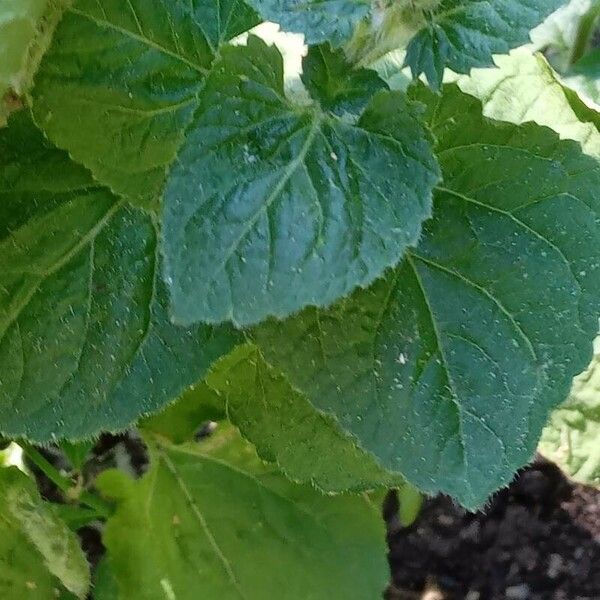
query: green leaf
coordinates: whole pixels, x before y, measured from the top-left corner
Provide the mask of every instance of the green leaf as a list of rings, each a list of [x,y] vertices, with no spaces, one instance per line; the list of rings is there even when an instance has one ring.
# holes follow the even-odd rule
[[[78,442],[72,442],[64,440],[58,445],[71,464],[74,470],[81,472],[95,444],[93,440],[89,440]]]
[[[445,66],[459,73],[468,73],[471,68],[493,66],[492,55],[504,53],[529,41],[529,31],[562,5],[564,0],[439,0],[429,14],[425,5],[422,9],[426,17],[424,26],[410,42],[407,48],[406,63],[410,68],[415,78],[424,73],[432,87],[440,88]]]
[[[565,84],[572,88],[582,95],[590,104],[594,105],[596,110],[600,110],[600,50],[594,50],[585,56],[574,65],[569,71],[564,78]]]
[[[95,521],[105,518],[106,514],[101,514],[96,510],[88,508],[79,504],[54,504],[53,507],[55,513],[71,530],[76,531]]]
[[[218,421],[224,419],[226,415],[224,400],[210,387],[203,381],[188,390],[176,401],[160,413],[147,417],[141,421],[140,426],[144,429],[165,437],[175,443],[182,443],[193,440],[201,425],[208,421]]]
[[[94,600],[120,600],[117,581],[115,579],[113,571],[108,559],[104,557],[97,566],[94,576]]]
[[[572,139],[580,142],[584,151],[591,156],[600,157],[600,114],[586,106],[572,91],[561,84],[556,74],[540,54],[533,55],[525,49],[517,49],[507,56],[496,57],[497,68],[472,70],[470,77],[463,76],[458,79],[458,83],[462,90],[480,99],[483,103],[486,116],[519,124],[530,121],[553,128],[563,139]]]
[[[562,470],[578,482],[591,485],[600,486],[600,447],[598,443],[600,431],[600,341],[597,338],[594,356],[587,370],[574,379],[570,395],[566,402],[553,412],[549,423],[544,430],[538,449],[544,456],[558,464]]]
[[[535,49],[543,52],[553,66],[561,73],[567,72],[573,64],[577,63],[587,52],[595,46],[593,38],[597,27],[597,22],[600,15],[600,2],[596,0],[571,0],[532,32],[532,39]]]
[[[203,598],[262,600],[269,598],[292,600],[343,598],[361,600],[379,597],[387,580],[383,524],[378,511],[362,496],[324,496],[309,487],[290,483],[278,473],[262,465],[247,445],[232,430],[225,431],[196,446],[162,446],[151,442],[152,464],[149,473],[136,482],[115,471],[106,472],[100,480],[102,491],[117,500],[117,512],[107,523],[104,539],[120,592],[127,600],[176,598],[180,600]]]
[[[200,105],[168,180],[164,201],[163,232],[166,280],[170,286],[173,316],[179,323],[232,321],[240,326],[255,323],[270,315],[285,316],[309,304],[325,305],[380,276],[385,268],[397,263],[406,247],[417,242],[423,220],[430,215],[431,189],[440,176],[430,145],[430,138],[419,118],[417,108],[399,92],[378,92],[356,123],[340,119],[314,106],[298,107],[284,97],[281,54],[252,35],[246,47],[226,47],[200,95]]]
[[[29,89],[32,77],[41,57],[49,42],[53,31],[68,0],[1,0],[0,5],[0,126],[5,124],[6,118],[11,111],[20,106],[20,97]]]
[[[49,505],[42,501],[32,481],[17,468],[0,468],[0,593],[3,598],[55,598],[63,586],[78,597],[85,598],[90,584],[89,567],[76,537],[54,513]]]
[[[197,103],[197,94],[221,45],[257,23],[256,15],[239,0],[195,0],[188,2],[177,0],[79,0],[64,16],[37,74],[33,92],[35,117],[51,140],[89,168],[98,180],[120,193],[145,205],[155,203],[160,196],[167,166],[171,163]]]
[[[415,95],[427,105],[445,181],[435,194],[433,215],[416,250],[410,250],[402,264],[367,290],[358,292],[329,310],[310,309],[283,323],[271,322],[256,329],[255,338],[267,360],[287,375],[294,386],[305,392],[317,408],[335,415],[339,423],[387,469],[401,472],[410,482],[426,492],[447,492],[469,508],[479,507],[494,490],[509,482],[515,470],[530,460],[550,411],[564,400],[572,378],[589,362],[589,348],[597,327],[597,300],[600,290],[600,207],[597,194],[600,178],[598,162],[582,154],[576,142],[560,142],[554,132],[530,123],[522,126],[488,121],[481,114],[481,104],[449,85],[438,100],[421,86]]]
[[[312,46],[308,48],[308,52],[303,61],[302,81],[312,97],[318,100],[323,109],[339,116],[347,114],[360,115],[376,92],[389,88],[375,71],[361,68],[353,69],[346,59],[343,50],[333,50],[327,43],[319,46]]]
[[[550,64],[560,72],[566,71],[569,67],[572,53],[575,46],[580,21],[593,5],[598,4],[597,0],[570,0],[562,6],[531,32],[531,38],[534,50],[542,52],[549,60]]]
[[[104,430],[123,428],[143,414],[165,405],[202,377],[207,367],[236,343],[239,335],[227,328],[218,329],[202,326],[185,329],[172,325],[168,319],[166,291],[158,274],[157,233],[150,216],[138,209],[131,209],[94,181],[86,170],[70,161],[67,154],[52,147],[23,112],[14,115],[7,129],[0,130],[0,263],[4,266],[0,274],[0,431],[10,437],[24,436],[39,443],[60,437],[80,439]]]
[[[355,27],[370,11],[370,2],[366,0],[247,0],[266,21],[273,21],[279,24],[283,30],[298,33],[304,34],[306,43],[312,45],[329,41],[336,47],[352,36]]]
[[[240,429],[243,436],[255,445],[259,456],[264,460],[277,463],[290,480],[303,483],[309,482],[325,492],[361,491],[381,487],[402,486],[403,480],[379,467],[374,459],[359,449],[351,438],[341,430],[332,418],[316,411],[304,396],[293,389],[283,375],[267,365],[257,348],[252,345],[245,345],[238,348],[214,366],[207,378],[207,383],[224,396],[228,419]]]

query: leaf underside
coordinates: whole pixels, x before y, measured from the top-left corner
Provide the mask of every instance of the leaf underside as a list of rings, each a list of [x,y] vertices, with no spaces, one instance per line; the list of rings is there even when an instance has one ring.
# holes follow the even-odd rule
[[[241,432],[244,437],[255,445],[258,455],[264,460],[277,464],[290,480],[305,483],[309,483],[326,493],[355,492],[379,488],[402,486],[402,478],[382,469],[374,459],[361,450],[347,433],[341,431],[334,419],[317,411],[304,396],[292,388],[283,375],[265,363],[256,346],[246,345],[240,347],[216,364],[207,377],[207,383],[222,396],[228,418]]]

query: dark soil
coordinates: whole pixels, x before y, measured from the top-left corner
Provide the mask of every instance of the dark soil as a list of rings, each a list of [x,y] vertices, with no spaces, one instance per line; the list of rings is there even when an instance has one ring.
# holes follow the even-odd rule
[[[509,488],[498,493],[485,511],[471,514],[458,507],[449,499],[441,496],[427,501],[417,522],[408,528],[402,528],[394,517],[394,497],[387,498],[389,556],[393,581],[386,595],[387,600],[417,599],[442,600],[600,600],[600,491],[571,483],[551,464],[539,459],[535,464],[522,472]]]

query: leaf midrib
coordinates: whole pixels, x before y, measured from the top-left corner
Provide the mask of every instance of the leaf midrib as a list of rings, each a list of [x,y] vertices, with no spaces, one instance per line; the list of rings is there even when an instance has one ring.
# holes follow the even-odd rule
[[[299,153],[286,167],[276,186],[266,199],[261,203],[256,211],[247,222],[240,233],[227,249],[211,274],[211,280],[214,280],[226,267],[232,257],[242,242],[252,230],[262,215],[266,213],[272,205],[278,198],[287,184],[296,172],[304,163],[306,157],[320,128],[322,121],[322,117],[319,113],[315,113],[310,126],[307,136]],[[231,310],[229,317],[235,322],[235,316]]]
[[[167,452],[159,447],[158,452],[161,459],[175,480],[178,486],[185,498],[194,516],[199,523],[214,553],[221,563],[233,587],[241,599],[246,600],[247,598],[242,589],[229,560],[221,549],[204,516],[193,496],[175,465],[170,459]]]

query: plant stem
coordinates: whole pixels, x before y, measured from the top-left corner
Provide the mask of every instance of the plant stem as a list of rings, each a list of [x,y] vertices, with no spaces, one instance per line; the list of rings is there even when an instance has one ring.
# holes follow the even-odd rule
[[[71,480],[63,475],[32,445],[24,441],[18,443],[31,462],[43,472],[46,477],[56,485],[60,490],[66,494],[73,490],[74,486]],[[109,504],[93,493],[83,490],[78,495],[79,502],[95,510],[101,516],[107,518],[112,515],[112,509]]]
[[[574,45],[572,49],[569,64],[572,65],[576,63],[585,54],[597,20],[600,15],[600,2],[594,2],[586,14],[584,14],[580,19],[577,31]]]

